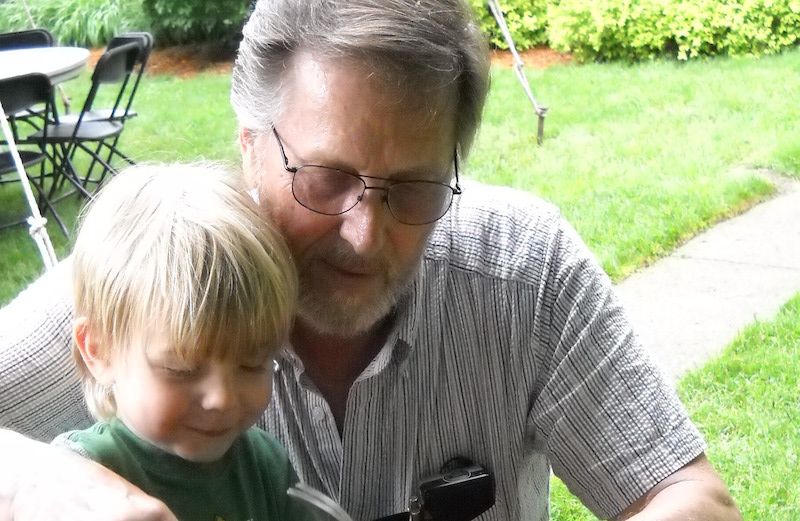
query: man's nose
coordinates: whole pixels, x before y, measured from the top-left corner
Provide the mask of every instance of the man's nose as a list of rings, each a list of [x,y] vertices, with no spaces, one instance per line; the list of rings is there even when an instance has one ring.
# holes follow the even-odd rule
[[[386,218],[391,219],[385,200],[385,191],[378,188],[367,188],[357,205],[342,215],[343,220],[340,229],[340,236],[351,245],[355,253],[367,257],[380,251],[385,239],[385,232]]]

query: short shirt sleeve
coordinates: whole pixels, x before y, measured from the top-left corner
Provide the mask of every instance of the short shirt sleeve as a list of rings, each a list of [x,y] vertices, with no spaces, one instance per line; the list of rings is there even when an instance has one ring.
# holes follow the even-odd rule
[[[76,368],[71,356],[72,303],[70,285],[71,261],[62,262],[37,280],[0,311],[0,427],[8,428],[42,441],[50,441],[56,435],[66,430],[85,427],[91,424],[83,399]]]
[[[571,227],[562,221],[547,276],[542,301],[546,344],[544,369],[538,378],[536,398],[528,419],[536,441],[548,455],[554,472],[595,514],[604,518],[614,517],[663,479],[702,453],[706,445],[664,375],[650,360],[633,331],[608,278]]]

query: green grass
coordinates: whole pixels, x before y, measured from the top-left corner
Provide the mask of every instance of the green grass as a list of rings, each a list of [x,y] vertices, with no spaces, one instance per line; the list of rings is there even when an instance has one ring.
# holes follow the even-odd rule
[[[557,67],[527,73],[539,102],[550,107],[545,124],[545,141],[542,147],[535,146],[536,118],[510,70],[495,70],[493,90],[470,170],[477,178],[533,191],[557,203],[596,253],[610,275],[617,280],[666,253],[701,230],[769,194],[771,186],[738,166],[763,166],[796,175],[800,168],[800,105],[794,101],[800,93],[800,53],[796,50],[782,55],[757,59],[719,59],[685,63],[662,61],[638,65],[608,64]]]
[[[784,306],[774,321],[754,324],[741,333],[723,353],[700,369],[689,373],[679,383],[679,393],[691,416],[709,443],[708,456],[728,485],[746,520],[797,521],[800,517],[800,398],[800,313],[800,294]],[[553,479],[553,521],[587,521],[596,519],[569,493],[561,482]]]
[[[559,205],[597,255],[606,270],[616,280],[673,250],[675,246],[717,221],[746,208],[772,193],[771,184],[740,166],[764,166],[796,175],[800,168],[800,107],[792,94],[800,91],[800,54],[797,50],[777,56],[741,59],[717,59],[687,63],[663,61],[638,65],[604,64],[553,67],[543,71],[527,71],[539,101],[549,106],[544,147],[535,146],[536,119],[510,69],[495,69],[485,119],[467,166],[467,174],[487,182],[510,185],[537,193]],[[228,102],[229,76],[209,73],[186,79],[159,76],[146,78],[136,104],[141,116],[131,121],[123,137],[124,148],[136,159],[162,161],[204,158],[237,161],[234,117]],[[0,303],[9,300],[26,281],[34,279],[40,269],[32,245],[26,249],[24,229],[0,232],[0,241],[13,252],[0,257]],[[79,80],[65,84],[77,108],[89,84],[87,73]],[[6,186],[0,190],[0,205],[22,212],[18,194]],[[59,254],[64,256],[69,242],[58,240]]]
[[[744,519],[780,521],[797,521],[800,517],[800,364],[800,295],[786,304],[773,322],[755,324],[742,333],[722,356],[708,363],[702,370],[691,373],[680,382],[680,394],[699,427],[707,436],[710,446],[710,457],[729,485],[733,495],[740,503]]]
[[[536,119],[511,70],[495,69],[485,119],[466,169],[468,175],[492,183],[510,185],[537,193],[559,205],[615,280],[673,250],[675,246],[719,220],[744,209],[772,193],[772,185],[741,166],[765,166],[794,175],[800,170],[800,109],[793,94],[800,91],[800,52],[796,50],[781,55],[761,58],[717,59],[684,63],[665,61],[637,65],[607,64],[553,67],[543,71],[527,71],[539,101],[549,106],[544,147],[535,146]],[[163,161],[204,158],[237,161],[234,117],[228,102],[229,76],[209,73],[186,79],[159,76],[146,78],[136,104],[141,116],[130,122],[122,140],[132,158]],[[0,232],[0,242],[13,250],[9,255],[0,255],[0,303],[5,302],[41,269],[32,246],[26,250],[24,229]],[[87,75],[65,85],[77,108],[88,85]],[[12,187],[0,188],[0,205],[21,213],[22,207]],[[66,253],[68,242],[59,240],[59,255]]]

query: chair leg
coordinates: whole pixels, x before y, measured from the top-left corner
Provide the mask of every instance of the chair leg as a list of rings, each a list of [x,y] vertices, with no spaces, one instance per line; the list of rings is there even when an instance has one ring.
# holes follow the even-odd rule
[[[61,150],[61,161],[58,169],[60,178],[58,184],[54,183],[50,190],[51,202],[57,202],[62,200],[77,192],[88,200],[92,200],[93,196],[84,186],[70,158],[70,152],[63,144],[59,147]],[[65,182],[69,182],[76,190],[63,194],[55,198],[52,198],[55,192],[62,189]]]
[[[96,153],[83,143],[78,143],[78,147],[79,147],[87,153],[92,156],[94,163],[95,159],[104,169],[99,180],[97,182],[98,187],[99,185],[105,177],[106,173],[110,172],[115,175],[119,172],[107,161],[102,158],[100,154]],[[89,180],[87,175],[83,180],[85,186]],[[101,146],[104,144],[100,141],[99,145]]]

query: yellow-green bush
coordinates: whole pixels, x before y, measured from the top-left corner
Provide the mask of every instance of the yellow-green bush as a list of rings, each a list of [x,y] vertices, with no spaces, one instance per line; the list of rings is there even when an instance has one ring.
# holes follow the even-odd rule
[[[797,43],[800,38],[800,0],[600,0],[593,2],[578,0],[552,1],[548,7],[548,35],[550,44],[557,49],[572,52],[581,60],[639,60],[667,54],[681,59],[722,54],[726,55],[765,54],[774,53]]]
[[[547,43],[547,14],[548,4],[553,3],[553,0],[501,0],[500,5],[517,49],[522,50]],[[469,0],[480,22],[481,29],[489,36],[490,41],[493,46],[502,49],[508,48],[504,38],[494,18],[491,13],[485,0]]]

